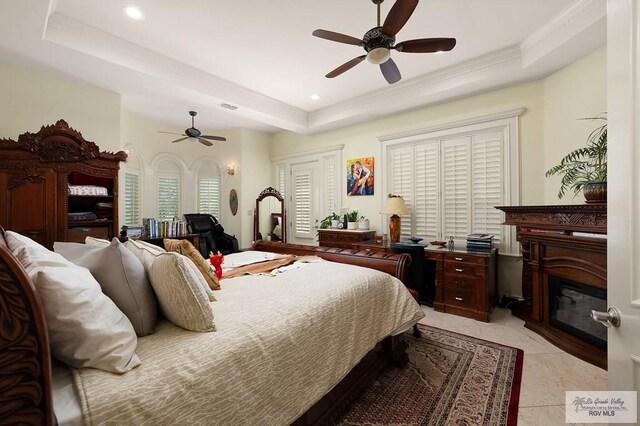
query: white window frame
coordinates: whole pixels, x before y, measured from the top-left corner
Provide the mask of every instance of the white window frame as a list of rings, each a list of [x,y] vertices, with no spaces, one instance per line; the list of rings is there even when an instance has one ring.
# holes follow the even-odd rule
[[[284,169],[285,183],[285,206],[287,213],[287,227],[287,235],[293,237],[293,233],[289,234],[292,227],[291,219],[292,203],[292,176],[291,169],[292,165],[316,161],[319,163],[319,175],[313,189],[315,200],[320,203],[318,208],[314,207],[314,209],[320,212],[320,218],[313,218],[320,220],[331,212],[324,212],[327,210],[326,199],[327,191],[324,189],[329,185],[333,185],[335,197],[335,209],[336,213],[340,211],[342,203],[341,183],[346,179],[342,172],[342,152],[344,144],[332,146],[303,153],[274,157],[271,158],[273,171],[273,182],[272,186],[278,189],[280,172]],[[334,182],[325,182],[326,163],[330,161],[335,162],[334,178]]]
[[[178,187],[178,217],[182,217],[184,210],[184,200],[185,194],[184,187],[186,172],[187,169],[183,162],[176,156],[172,154],[163,153],[158,155],[153,159],[152,163],[154,190],[153,194],[154,200],[154,217],[160,220],[158,196],[158,181],[160,177],[177,177],[179,182]]]
[[[388,191],[390,180],[391,163],[389,157],[390,148],[402,145],[414,145],[420,142],[430,140],[441,140],[457,136],[498,129],[503,132],[503,174],[504,178],[503,195],[503,205],[520,205],[519,135],[519,117],[525,112],[524,107],[488,114],[470,117],[438,124],[429,127],[377,137],[382,144],[382,174],[381,181],[382,187]],[[501,225],[503,239],[500,254],[519,255],[518,248],[515,238],[515,228]],[[384,228],[388,228],[388,217],[384,218]],[[381,210],[387,198],[381,197]],[[465,243],[458,241],[458,245]]]
[[[225,215],[225,207],[224,198],[227,174],[224,170],[221,162],[218,158],[210,156],[211,157],[202,157],[192,164],[191,170],[193,170],[194,181],[193,184],[194,206],[194,211],[199,212],[200,198],[199,184],[204,174],[206,178],[216,173],[210,173],[211,170],[215,170],[219,179],[220,191],[219,198],[219,215],[214,217],[220,222],[224,223]]]
[[[145,178],[144,161],[133,145],[128,144],[124,147],[127,154],[127,159],[123,164],[120,170],[120,183],[119,194],[122,194],[123,202],[119,206],[119,216],[121,219],[118,226],[127,225],[141,225],[144,214],[144,184]],[[126,173],[130,174],[134,174],[138,176],[138,186],[139,204],[138,206],[140,218],[140,223],[134,224],[130,224],[125,222],[126,216],[125,203],[124,199],[126,187]]]

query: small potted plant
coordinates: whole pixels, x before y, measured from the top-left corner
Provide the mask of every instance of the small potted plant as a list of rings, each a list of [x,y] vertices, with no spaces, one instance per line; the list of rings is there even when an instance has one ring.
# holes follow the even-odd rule
[[[359,220],[358,221],[358,229],[363,230],[369,230],[370,226],[370,221],[363,216],[360,216]]]
[[[358,229],[358,212],[359,211],[355,210],[354,211],[350,211],[346,214],[347,220],[347,229],[353,230]]]
[[[334,212],[332,212],[332,213],[323,219],[320,223],[320,229],[337,228],[338,228],[339,220],[339,216]]]
[[[600,115],[592,118],[584,118],[588,120],[603,120],[603,124],[591,132],[587,139],[586,147],[576,149],[565,156],[558,165],[554,166],[545,173],[546,178],[553,175],[562,175],[561,186],[557,196],[562,199],[568,188],[574,192],[574,196],[582,191],[587,203],[606,203],[607,195],[607,130],[606,115]]]

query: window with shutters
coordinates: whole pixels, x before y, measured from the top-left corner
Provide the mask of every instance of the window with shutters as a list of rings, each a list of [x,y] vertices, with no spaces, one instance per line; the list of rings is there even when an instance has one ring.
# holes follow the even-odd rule
[[[453,235],[455,243],[464,246],[468,234],[483,233],[494,235],[494,245],[504,253],[518,254],[511,229],[502,225],[504,215],[493,206],[518,204],[519,173],[517,167],[517,118],[505,119],[429,132],[419,133],[411,137],[401,137],[397,142],[390,138],[385,141],[385,167],[388,172],[386,184],[388,192],[402,196],[411,212],[401,219],[401,238],[418,236],[427,240],[447,240]]]
[[[296,233],[305,236],[310,233],[312,228],[311,217],[311,201],[312,191],[311,184],[312,174],[307,170],[294,171],[293,178],[295,225],[294,223]]]
[[[156,169],[156,207],[157,209],[156,218],[161,221],[166,220],[171,220],[176,216],[180,217],[182,208],[181,203],[181,197],[182,177],[180,171],[180,167],[172,161],[167,160],[161,162]]]
[[[219,219],[220,217],[220,204],[221,183],[219,177],[211,177],[209,178],[200,178],[198,181],[198,212],[201,213],[210,214]]]
[[[340,180],[337,176],[338,162],[337,155],[331,155],[323,157],[323,165],[324,171],[323,175],[324,179],[324,199],[323,210],[327,215],[333,212],[337,212],[339,211],[337,199],[337,194],[339,194],[338,183],[339,185]]]
[[[140,225],[142,222],[141,218],[140,175],[136,171],[130,170],[124,170],[124,184],[123,182],[124,189],[124,225]]]

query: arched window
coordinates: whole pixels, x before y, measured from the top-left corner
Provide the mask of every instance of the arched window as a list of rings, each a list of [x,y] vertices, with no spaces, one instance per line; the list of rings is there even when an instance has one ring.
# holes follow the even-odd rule
[[[175,216],[180,217],[182,208],[181,201],[182,175],[181,168],[175,161],[168,160],[162,160],[155,166],[156,186],[156,216],[159,221],[172,220]]]
[[[200,160],[197,166],[196,181],[196,191],[197,209],[198,213],[211,214],[220,220],[221,212],[222,176],[220,163],[215,159],[209,158]]]

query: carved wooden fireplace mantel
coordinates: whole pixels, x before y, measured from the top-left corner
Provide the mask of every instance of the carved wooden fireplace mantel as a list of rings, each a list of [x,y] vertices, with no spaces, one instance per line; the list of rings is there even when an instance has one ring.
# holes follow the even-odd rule
[[[505,212],[505,224],[516,226],[517,239],[520,243],[523,258],[522,291],[525,302],[513,313],[525,320],[525,326],[539,333],[556,345],[590,363],[606,369],[606,345],[596,344],[579,331],[573,333],[566,328],[558,327],[555,310],[558,304],[565,303],[576,304],[572,289],[563,293],[555,287],[558,280],[569,283],[568,287],[583,288],[588,293],[598,295],[599,299],[586,295],[580,299],[598,300],[606,305],[607,271],[607,238],[600,238],[598,234],[607,234],[607,204],[585,204],[581,205],[513,206],[495,207]],[[582,312],[579,321],[589,321]],[[592,327],[590,323],[582,322],[582,326]]]

